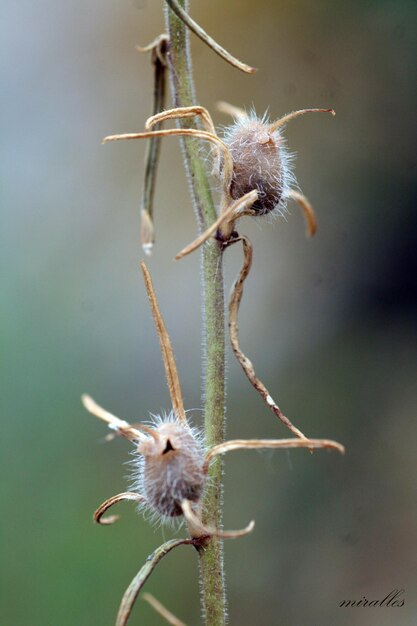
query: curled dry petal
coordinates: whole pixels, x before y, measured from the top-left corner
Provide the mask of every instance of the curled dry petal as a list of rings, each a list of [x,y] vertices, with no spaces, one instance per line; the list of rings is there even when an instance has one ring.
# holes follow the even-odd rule
[[[301,439],[294,438],[290,439],[282,439],[278,440],[270,439],[259,439],[247,440],[241,439],[235,440],[231,440],[215,446],[206,454],[206,468],[215,456],[234,450],[245,449],[291,448],[304,448],[313,449],[326,448],[336,450],[344,455],[345,450],[344,446],[337,442],[332,440],[322,439]]]
[[[178,128],[176,129],[170,129],[137,133],[131,133],[112,135],[105,137],[101,143],[105,143],[122,140],[145,139],[154,137],[175,136],[183,136],[194,137],[208,140],[222,150],[223,160],[223,168],[222,173],[224,194],[227,199],[230,195],[229,191],[233,173],[233,160],[229,150],[225,143],[215,134],[200,130],[188,128]]]
[[[93,514],[93,518],[96,523],[103,525],[111,525],[119,519],[120,515],[112,515],[104,518],[102,517],[107,511],[110,508],[114,505],[124,500],[135,501],[145,501],[144,497],[136,493],[132,492],[123,492],[112,497],[107,500],[101,504]]]
[[[145,130],[149,131],[153,129],[156,130],[160,127],[161,123],[169,120],[186,119],[194,117],[199,117],[203,126],[204,130],[217,137],[217,134],[210,114],[206,108],[201,106],[189,106],[187,107],[179,107],[163,111],[148,118],[145,124]],[[218,146],[212,145],[214,160],[219,158]]]
[[[269,125],[269,132],[274,132],[287,123],[293,119],[303,115],[307,113],[314,113],[318,112],[331,113],[332,117],[336,115],[336,112],[332,109],[313,108],[311,109],[305,109],[294,111],[288,114],[277,120]]]
[[[81,397],[82,402],[87,411],[96,417],[107,423],[110,428],[117,433],[119,433],[131,441],[141,441],[147,438],[146,436],[136,428],[132,427],[129,423],[115,416],[96,403],[88,394],[83,394]],[[147,427],[139,426],[144,429]]]
[[[205,526],[199,517],[193,512],[191,504],[188,500],[183,500],[181,506],[189,528],[190,533],[194,538],[215,536],[224,539],[229,539],[238,538],[251,532],[255,526],[255,522],[252,520],[243,530],[223,531]]]
[[[288,194],[288,198],[295,200],[299,205],[303,213],[305,219],[306,227],[306,232],[307,236],[311,237],[316,233],[317,229],[317,223],[314,210],[312,206],[306,197],[302,194],[295,190],[290,190]]]
[[[241,108],[224,101],[219,101],[216,103],[216,107],[219,112],[229,115],[237,119],[246,119],[248,116],[245,110]]]
[[[165,51],[169,42],[169,36],[165,33],[163,33],[158,36],[146,46],[141,46],[137,45],[136,48],[137,51],[143,53],[151,52],[158,53],[158,51],[163,54],[165,54]],[[163,61],[166,62],[165,58],[163,56]]]
[[[181,119],[199,116],[206,131],[216,136],[216,131],[211,117],[206,108],[201,106],[191,106],[189,107],[179,107],[163,111],[148,118],[145,125],[145,130],[149,131],[157,124],[163,121],[174,119]]]
[[[222,230],[222,226],[226,226],[227,231],[231,232],[235,220],[243,215],[249,210],[251,205],[257,200],[258,194],[256,190],[252,190],[231,204],[208,229],[192,242],[180,251],[175,257],[177,261],[194,251],[219,230]]]

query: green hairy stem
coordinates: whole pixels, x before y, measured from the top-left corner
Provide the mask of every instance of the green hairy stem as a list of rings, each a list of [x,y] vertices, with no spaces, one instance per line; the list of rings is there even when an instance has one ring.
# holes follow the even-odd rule
[[[203,343],[205,351],[203,357],[204,388],[203,392],[206,446],[211,447],[224,441],[225,426],[225,317],[222,257],[222,246],[212,238],[202,248],[202,263]],[[189,42],[189,33],[186,27],[170,9],[166,7],[166,23],[170,40],[168,56],[174,107],[183,107],[196,105]],[[223,545],[220,539],[212,537],[200,552],[200,576],[203,606],[202,610],[207,626],[224,626],[226,619],[226,605],[223,563]],[[185,137],[182,141],[184,160],[199,231],[203,231],[215,221],[217,216],[212,197],[208,173],[199,152],[200,145],[198,140]],[[208,487],[204,502],[203,522],[210,526],[220,528],[222,521],[222,464],[220,459],[211,465],[208,478]],[[184,126],[198,128],[197,121],[183,121]],[[187,11],[189,3],[183,0],[181,4]]]

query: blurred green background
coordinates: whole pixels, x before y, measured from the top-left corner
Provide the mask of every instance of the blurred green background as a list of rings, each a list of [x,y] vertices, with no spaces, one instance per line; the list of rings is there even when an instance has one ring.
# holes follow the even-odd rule
[[[416,3],[375,0],[347,2],[193,1],[190,13],[221,43],[260,71],[251,77],[231,68],[193,37],[192,44],[198,98],[222,125],[229,120],[214,111],[218,98],[276,116],[303,107],[335,107],[338,117],[307,116],[290,124],[286,133],[290,150],[297,153],[296,172],[300,186],[316,207],[319,221],[318,236],[307,242],[299,210],[271,225],[242,221],[240,231],[251,236],[255,251],[253,271],[246,285],[240,320],[242,346],[287,414],[310,436],[334,438],[347,445],[346,457],[324,452],[239,452],[227,457],[225,479],[225,527],[237,528],[256,518],[255,533],[225,546],[230,624],[250,626],[366,626],[417,624],[416,567],[416,259],[415,55]],[[102,500],[125,489],[129,446],[123,441],[104,444],[105,429],[80,406],[80,394],[86,390],[116,415],[133,421],[170,406],[159,351],[139,271],[139,207],[145,143],[135,142],[100,146],[103,135],[140,130],[149,112],[152,85],[149,59],[135,52],[134,45],[147,43],[163,30],[162,1],[125,1],[2,2],[2,213],[1,246],[3,287],[1,293],[2,366],[1,421],[1,626],[111,626],[123,591],[148,554],[172,531],[153,528],[127,505],[121,507],[122,520],[112,528],[94,527],[90,515]],[[197,255],[175,264],[172,256],[195,235],[195,227],[177,139],[164,142],[156,199],[157,246],[149,264],[175,349],[187,408],[201,408],[199,263]],[[165,558],[146,587],[190,626],[200,624],[197,559],[192,549],[183,548]],[[288,436],[252,389],[230,352],[228,358],[228,434],[230,438]],[[405,588],[406,605],[401,608],[338,608],[343,599],[383,599],[391,590]],[[130,623],[156,626],[164,621],[139,600]],[[226,256],[227,291],[240,264],[238,247]],[[201,423],[201,411],[195,410],[194,423]]]

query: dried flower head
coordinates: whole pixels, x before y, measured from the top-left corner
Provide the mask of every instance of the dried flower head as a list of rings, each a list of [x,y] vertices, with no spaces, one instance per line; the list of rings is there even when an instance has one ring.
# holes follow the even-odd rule
[[[236,199],[255,189],[258,193],[258,198],[250,207],[259,215],[265,215],[273,211],[281,213],[285,210],[288,199],[292,197],[292,187],[296,186],[296,180],[291,168],[291,157],[286,148],[282,130],[286,123],[295,117],[310,112],[328,112],[334,114],[332,109],[307,109],[294,112],[271,123],[266,114],[260,119],[254,110],[247,114],[244,110],[221,101],[218,105],[219,110],[234,117],[234,123],[225,128],[223,139],[233,158],[233,172],[230,187],[231,196]]]
[[[131,487],[136,492],[143,493],[146,499],[147,506],[163,520],[184,515],[180,504],[185,499],[197,504],[202,496],[205,482],[204,463],[204,454],[201,435],[197,431],[181,424],[172,412],[167,416],[161,417],[157,416],[153,428],[149,430],[151,436],[139,444],[135,456],[135,470]]]
[[[247,116],[239,116],[234,124],[226,128],[223,139],[233,158],[233,174],[230,186],[230,192],[233,199],[238,199],[254,189],[258,192],[257,200],[250,206],[259,215],[270,213],[275,210],[282,212],[285,207],[291,185],[295,183],[289,164],[289,157],[284,145],[283,137],[279,131],[270,131],[264,119],[260,119],[253,113]]]
[[[145,132],[109,136],[104,139],[103,143],[112,141],[177,136],[200,138],[210,142],[215,163],[214,172],[221,180],[221,196],[219,217],[208,229],[176,255],[177,260],[193,251],[214,235],[223,242],[230,240],[233,234],[236,220],[245,215],[256,216],[284,211],[287,201],[291,199],[297,202],[305,217],[308,235],[313,235],[316,230],[316,222],[313,208],[305,196],[293,188],[295,181],[290,168],[290,159],[286,151],[281,131],[289,121],[306,113],[317,112],[336,113],[331,109],[305,109],[292,112],[273,122],[269,122],[266,118],[257,118],[254,113],[249,115],[241,109],[225,103],[221,103],[221,109],[235,117],[235,122],[226,131],[222,140],[217,134],[209,112],[204,107],[198,106],[178,108],[165,111],[149,117],[145,125]],[[200,119],[203,130],[192,128],[178,128],[162,130],[155,130],[161,123],[168,120],[190,118],[196,116]]]

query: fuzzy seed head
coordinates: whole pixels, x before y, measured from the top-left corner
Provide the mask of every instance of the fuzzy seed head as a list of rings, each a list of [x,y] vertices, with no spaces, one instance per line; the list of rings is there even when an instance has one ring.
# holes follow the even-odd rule
[[[270,213],[275,209],[285,209],[286,193],[291,175],[288,168],[288,158],[283,143],[283,139],[279,132],[270,132],[266,121],[258,119],[254,114],[239,120],[226,130],[224,140],[231,153],[234,165],[233,174],[230,190],[232,197],[236,199],[253,190],[258,190],[258,200],[250,207],[262,215]]]
[[[199,501],[203,492],[205,477],[203,469],[204,457],[201,443],[191,428],[185,427],[171,416],[161,421],[154,431],[155,437],[142,442],[139,446],[138,451],[142,457],[138,475],[138,491],[143,493],[151,509],[164,518],[173,518],[182,515],[181,501],[185,499],[195,502]]]

